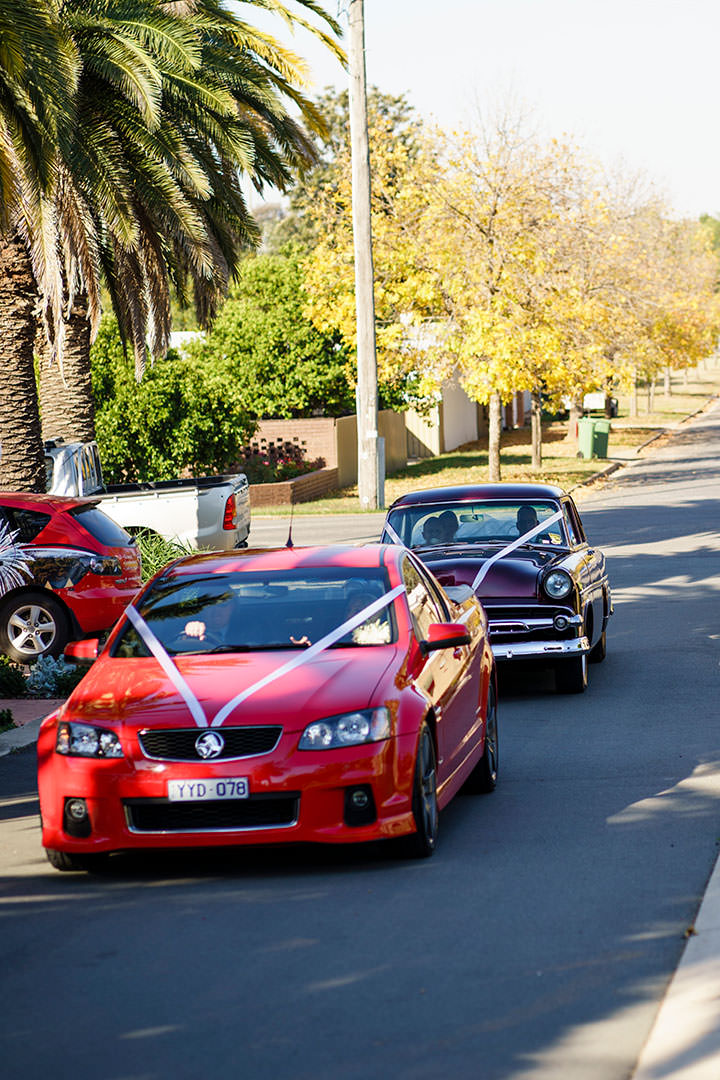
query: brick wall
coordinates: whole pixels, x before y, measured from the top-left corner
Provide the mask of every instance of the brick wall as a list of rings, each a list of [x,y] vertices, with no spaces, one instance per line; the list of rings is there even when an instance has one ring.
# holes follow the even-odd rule
[[[259,484],[251,484],[249,490],[251,511],[265,507],[295,504],[309,501],[319,498],[338,487],[338,471],[336,467],[327,467],[287,481]]]
[[[296,443],[304,449],[306,459],[311,461],[322,457],[329,468],[338,465],[335,429],[335,418],[315,418],[282,420],[278,419],[260,420],[256,434],[251,438],[251,444],[261,446],[265,443]]]

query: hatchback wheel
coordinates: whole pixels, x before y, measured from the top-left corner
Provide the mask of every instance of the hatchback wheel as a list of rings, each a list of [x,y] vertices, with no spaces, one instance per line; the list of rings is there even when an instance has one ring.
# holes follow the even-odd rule
[[[70,637],[68,619],[62,607],[54,597],[39,592],[27,593],[5,602],[0,608],[0,651],[18,663],[28,663],[47,655],[56,657],[61,654]]]

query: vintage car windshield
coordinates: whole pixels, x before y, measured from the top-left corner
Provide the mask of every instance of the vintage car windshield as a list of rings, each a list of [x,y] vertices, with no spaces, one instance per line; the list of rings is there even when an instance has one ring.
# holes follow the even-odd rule
[[[139,610],[148,625],[169,654],[191,653],[195,654],[297,648],[303,648],[317,641],[390,590],[385,570],[368,568],[325,567],[282,572],[246,572],[160,579],[142,601]],[[342,638],[337,646],[356,647],[384,645],[396,640],[396,629],[391,603]],[[135,628],[129,622],[113,647],[113,655],[124,657],[147,656],[151,653]]]
[[[397,508],[389,513],[388,523],[406,546],[416,548],[461,543],[466,544],[509,543],[556,513],[560,507],[556,503],[534,500],[494,500],[490,502],[473,502],[427,503]],[[564,520],[560,519],[531,539],[530,543],[539,545],[568,546]]]

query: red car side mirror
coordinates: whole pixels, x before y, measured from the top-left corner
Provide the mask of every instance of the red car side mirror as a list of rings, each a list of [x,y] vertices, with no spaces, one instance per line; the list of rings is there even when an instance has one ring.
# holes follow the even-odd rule
[[[65,647],[64,652],[64,656],[69,659],[78,660],[94,660],[97,658],[99,649],[99,639],[94,638],[68,643]]]
[[[457,623],[434,623],[429,625],[427,639],[419,642],[420,651],[425,655],[432,651],[440,649],[451,648],[470,644],[471,638],[465,626]]]

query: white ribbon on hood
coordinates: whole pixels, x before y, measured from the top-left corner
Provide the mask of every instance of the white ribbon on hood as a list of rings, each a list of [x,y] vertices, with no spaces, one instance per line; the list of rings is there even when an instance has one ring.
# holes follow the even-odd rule
[[[128,606],[125,612],[140,636],[186,703],[198,727],[219,727],[235,708],[253,694],[276,680],[315,658],[318,654],[330,647],[351,631],[388,605],[406,589],[402,583],[371,603],[289,661],[239,693],[221,708],[210,723],[202,706],[162,644],[133,605]]]
[[[548,526],[563,518],[563,511],[559,510],[553,515],[547,518],[495,554],[485,562],[478,572],[471,586],[474,592],[479,587],[490,569],[495,563],[519,547],[526,543],[536,535],[546,530]]]

